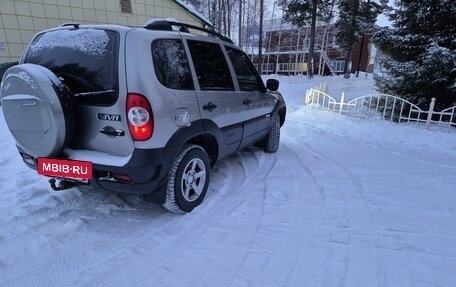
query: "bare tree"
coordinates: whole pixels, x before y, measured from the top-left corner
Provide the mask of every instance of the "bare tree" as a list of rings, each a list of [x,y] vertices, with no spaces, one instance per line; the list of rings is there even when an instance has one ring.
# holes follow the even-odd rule
[[[328,17],[332,17],[332,12],[333,0],[280,0],[279,4],[284,8],[284,20],[300,27],[310,24],[311,30],[307,65],[308,63],[307,72],[308,78],[312,78],[314,74],[314,50],[315,42],[316,24],[317,18],[327,21]]]

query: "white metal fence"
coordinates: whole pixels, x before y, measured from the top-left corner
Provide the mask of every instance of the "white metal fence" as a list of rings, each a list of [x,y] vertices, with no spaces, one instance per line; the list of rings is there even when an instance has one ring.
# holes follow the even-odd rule
[[[306,90],[306,95],[305,104],[311,107],[356,117],[368,119],[383,119],[399,123],[412,123],[416,125],[422,125],[427,128],[438,128],[443,127],[452,128],[456,128],[456,106],[445,109],[439,112],[434,111],[435,103],[435,98],[432,99],[429,110],[422,110],[416,105],[404,99],[395,96],[384,94],[373,94],[360,97],[345,102],[345,97],[343,92],[340,102],[337,101],[332,97],[326,93],[315,89]]]
[[[353,75],[350,75],[350,78],[346,79],[342,76],[332,77],[327,77],[323,82],[323,86],[327,85],[326,92],[330,94],[337,92],[345,92],[345,99],[349,98],[353,99],[357,97],[375,92],[375,86],[373,76],[372,74],[361,72],[358,78]]]

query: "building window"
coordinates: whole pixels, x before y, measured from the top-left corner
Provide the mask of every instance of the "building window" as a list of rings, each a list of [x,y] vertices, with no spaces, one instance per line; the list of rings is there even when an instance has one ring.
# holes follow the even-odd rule
[[[344,72],[345,62],[345,61],[341,60],[343,61],[332,61],[333,67],[334,67],[336,72]]]
[[[337,37],[335,36],[332,37],[332,42],[331,46],[335,48],[338,47],[339,47],[337,40]]]
[[[120,0],[121,13],[132,14],[132,7],[131,0]]]
[[[304,38],[303,40],[304,50],[309,50],[310,48],[310,39],[308,38]]]

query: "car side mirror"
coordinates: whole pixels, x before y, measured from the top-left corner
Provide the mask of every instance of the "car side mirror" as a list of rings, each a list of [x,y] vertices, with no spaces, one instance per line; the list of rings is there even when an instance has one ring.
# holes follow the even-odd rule
[[[268,79],[266,83],[267,89],[271,91],[277,91],[279,87],[279,81],[275,79]]]

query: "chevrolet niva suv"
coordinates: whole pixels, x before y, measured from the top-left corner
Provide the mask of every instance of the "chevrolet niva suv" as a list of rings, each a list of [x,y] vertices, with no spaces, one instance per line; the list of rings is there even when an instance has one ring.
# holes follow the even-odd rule
[[[26,49],[18,65],[9,68],[4,75],[0,93],[2,108],[7,125],[16,141],[18,150],[24,162],[40,174],[51,177],[51,188],[58,190],[84,185],[112,191],[142,194],[150,201],[160,203],[173,212],[188,212],[201,203],[207,191],[212,167],[217,161],[250,145],[262,146],[266,152],[275,152],[279,146],[280,128],[285,121],[286,107],[281,94],[277,92],[279,82],[270,78],[265,87],[256,69],[245,53],[224,36],[209,30],[168,20],[149,21],[144,27],[129,27],[113,25],[90,25],[68,24],[38,33]]]

